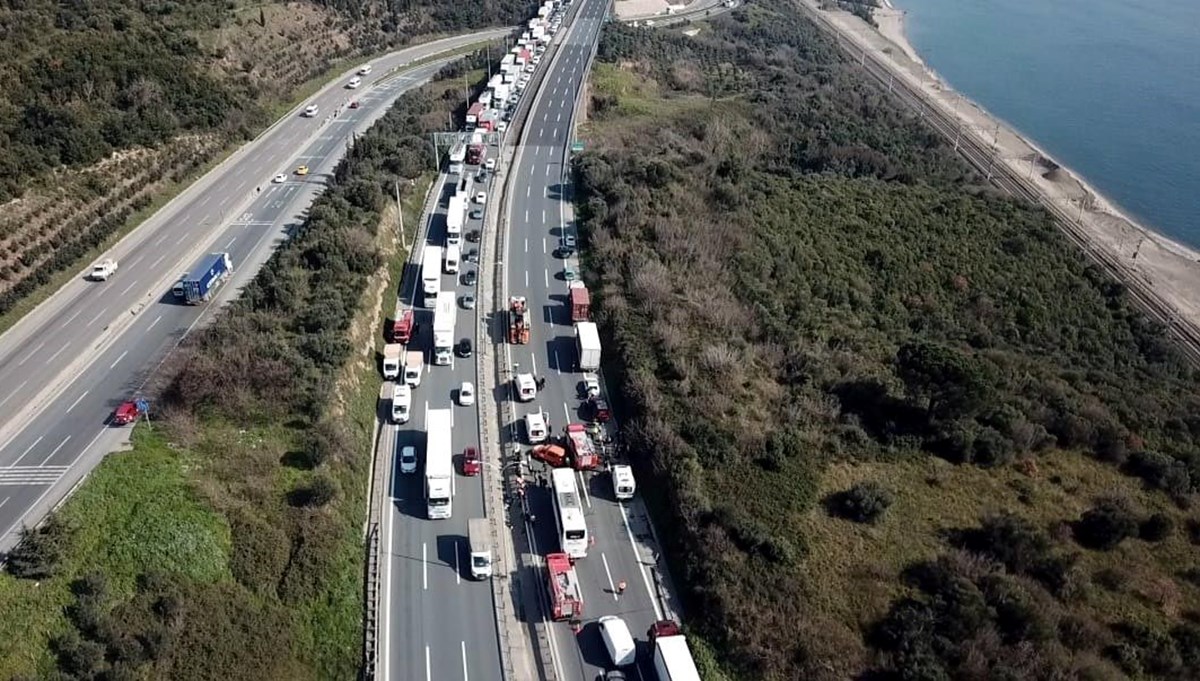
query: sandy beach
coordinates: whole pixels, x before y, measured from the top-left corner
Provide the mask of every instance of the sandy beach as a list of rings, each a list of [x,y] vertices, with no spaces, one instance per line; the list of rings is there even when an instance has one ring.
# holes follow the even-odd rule
[[[1180,317],[1194,327],[1200,327],[1200,271],[1200,252],[1175,241],[1133,220],[1075,172],[1058,163],[1036,144],[953,89],[925,65],[904,34],[904,10],[888,0],[883,0],[885,6],[873,11],[879,28],[875,29],[848,12],[818,10],[838,28],[843,38],[878,57],[891,62],[902,77],[928,94],[932,103],[954,118],[982,142],[995,148],[1001,161],[1033,182],[1042,193],[1077,219],[1094,243],[1110,252],[1152,288]],[[798,0],[815,9],[820,0]]]

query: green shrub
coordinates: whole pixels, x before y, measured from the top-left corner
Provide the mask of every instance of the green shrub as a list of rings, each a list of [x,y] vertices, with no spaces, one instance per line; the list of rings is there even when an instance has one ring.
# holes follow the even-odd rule
[[[828,505],[830,512],[841,517],[860,523],[877,523],[893,502],[892,493],[874,481],[857,483],[849,489],[833,496]]]

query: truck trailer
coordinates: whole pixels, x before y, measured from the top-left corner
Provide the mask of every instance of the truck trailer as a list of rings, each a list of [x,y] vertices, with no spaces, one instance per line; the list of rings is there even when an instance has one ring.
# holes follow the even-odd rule
[[[571,309],[571,318],[572,322],[585,322],[589,320],[590,316],[590,295],[584,283],[579,281],[570,282],[569,295],[569,301]]]
[[[450,365],[454,340],[456,315],[455,294],[452,290],[439,293],[437,297],[434,313],[433,327],[434,341],[434,365]]]
[[[437,298],[441,292],[441,280],[442,250],[440,246],[426,245],[424,252],[422,266],[422,284],[423,298],[425,306],[431,308],[435,307]]]
[[[430,409],[427,413],[426,425],[427,433],[427,447],[425,467],[425,494],[427,502],[427,515],[429,519],[448,519],[452,517],[452,500],[453,470],[451,444],[452,424],[452,414],[450,409]]]
[[[700,681],[700,676],[685,639],[677,623],[671,620],[661,620],[652,625],[648,631],[648,637],[653,653],[654,666],[659,681]]]
[[[597,325],[593,322],[575,322],[575,328],[576,342],[578,354],[578,366],[581,371],[595,371],[599,369],[601,357],[601,348]]]
[[[490,528],[486,518],[479,517],[468,519],[468,538],[470,554],[470,573],[472,578],[480,580],[486,579],[492,576],[494,557]]]
[[[214,292],[231,276],[233,269],[232,262],[228,253],[210,253],[178,281],[173,288],[173,293],[190,305],[195,305],[210,301]]]
[[[523,296],[512,296],[510,300],[508,341],[513,344],[528,344],[530,340],[531,325],[527,308],[527,299]]]

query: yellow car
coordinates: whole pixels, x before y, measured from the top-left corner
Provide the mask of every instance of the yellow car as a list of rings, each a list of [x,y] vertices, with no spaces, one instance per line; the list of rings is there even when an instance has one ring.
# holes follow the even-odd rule
[[[297,175],[303,176],[309,174],[309,167],[306,165],[302,165],[298,167],[295,172]]]

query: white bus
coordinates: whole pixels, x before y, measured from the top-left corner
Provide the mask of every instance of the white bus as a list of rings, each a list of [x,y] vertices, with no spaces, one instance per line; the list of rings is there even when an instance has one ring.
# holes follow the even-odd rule
[[[554,495],[555,519],[561,550],[576,559],[586,557],[589,540],[575,472],[568,468],[556,468],[551,471]]]

